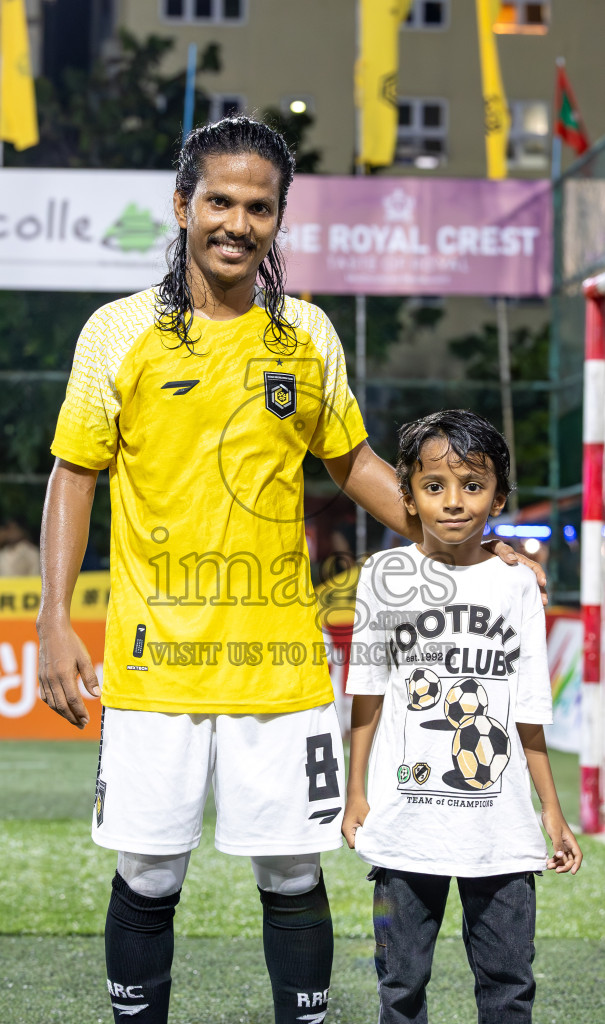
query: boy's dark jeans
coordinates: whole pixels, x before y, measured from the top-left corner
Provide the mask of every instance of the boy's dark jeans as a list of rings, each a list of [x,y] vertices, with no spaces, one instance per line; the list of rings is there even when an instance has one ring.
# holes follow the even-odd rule
[[[463,937],[470,966],[474,975],[479,1024],[526,1024],[531,1021],[535,987],[531,965],[534,959],[535,893],[534,874],[523,873],[457,879],[463,910]],[[380,1001],[379,1024],[428,1024],[426,987],[430,977],[435,944],[444,913],[451,877],[374,868],[368,877],[375,880],[374,907],[375,955]]]

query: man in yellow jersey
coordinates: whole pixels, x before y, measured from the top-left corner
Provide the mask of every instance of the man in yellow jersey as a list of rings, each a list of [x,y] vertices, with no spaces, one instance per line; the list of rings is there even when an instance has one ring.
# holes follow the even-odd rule
[[[250,856],[264,912],[264,945],[278,1024],[320,1024],[326,1014],[332,956],[332,926],[318,854],[339,847],[344,788],[342,747],[315,609],[303,525],[303,459],[308,450],[320,458],[345,492],[396,531],[413,536],[392,469],[371,451],[356,402],[348,387],[343,351],[331,325],[319,308],[283,295],[283,261],[276,242],[295,165],[281,135],[243,116],[192,131],[180,155],[174,204],[179,230],[169,272],[160,286],[100,308],[82,330],[52,449],[57,461],[49,482],[42,533],[43,598],[39,618],[41,687],[48,705],[80,729],[89,720],[77,686],[78,672],[90,694],[101,695],[90,658],[69,622],[70,600],[85,548],[97,472],[109,466],[112,504],[111,579],[102,698],[104,712],[93,826],[94,842],[119,851],[106,927],[108,987],[116,1021],[135,1015],[142,1024],[166,1024],[168,1012],[174,915],[192,848],[199,844],[204,802],[212,779],[217,806],[216,847],[224,852]]]

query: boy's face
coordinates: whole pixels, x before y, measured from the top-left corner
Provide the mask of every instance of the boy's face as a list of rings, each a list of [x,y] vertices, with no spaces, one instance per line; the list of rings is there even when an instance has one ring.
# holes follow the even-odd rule
[[[470,553],[479,548],[488,516],[500,514],[506,500],[505,494],[497,493],[497,481],[491,459],[487,458],[485,466],[461,462],[453,452],[449,451],[446,438],[434,438],[424,444],[420,453],[422,469],[418,463],[410,480],[411,494],[404,493],[404,502],[409,514],[418,515],[422,523],[424,537],[423,546],[427,554],[454,548],[465,548]]]

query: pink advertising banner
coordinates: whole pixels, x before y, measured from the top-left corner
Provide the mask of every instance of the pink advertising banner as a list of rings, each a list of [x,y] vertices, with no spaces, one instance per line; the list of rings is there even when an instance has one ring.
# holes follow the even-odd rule
[[[287,258],[287,291],[332,294],[426,295],[445,294],[507,296],[547,296],[551,290],[552,270],[551,194],[549,181],[442,179],[326,177],[297,174],[291,189],[281,241]]]

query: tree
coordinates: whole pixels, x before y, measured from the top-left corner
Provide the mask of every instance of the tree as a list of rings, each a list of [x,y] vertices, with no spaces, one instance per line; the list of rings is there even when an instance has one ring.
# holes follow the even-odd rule
[[[548,482],[549,448],[548,428],[549,416],[547,391],[531,388],[531,382],[548,380],[548,355],[550,339],[550,327],[547,322],[536,334],[525,326],[512,331],[510,337],[511,378],[513,382],[526,382],[529,386],[524,390],[515,389],[513,393],[516,450],[519,484],[523,486],[545,486]],[[449,341],[449,350],[464,363],[465,378],[472,380],[499,383],[498,334],[496,324],[484,324],[482,332],[466,335]],[[473,409],[501,428],[501,398],[498,388],[486,388],[473,392]]]
[[[40,145],[18,153],[10,145],[6,147],[6,165],[11,166],[98,168],[171,169],[181,144],[186,74],[185,69],[171,76],[160,71],[162,62],[174,45],[174,39],[152,35],[141,41],[123,29],[119,35],[120,47],[117,55],[97,62],[91,71],[67,67],[58,86],[43,77],[36,82],[40,135]],[[318,149],[304,149],[305,136],[315,120],[307,113],[282,115],[278,108],[271,107],[263,112],[263,119],[284,134],[288,145],[297,153],[297,170],[301,173],[315,173],[322,157]],[[198,57],[197,72],[211,74],[222,70],[219,44],[210,42]],[[210,98],[204,90],[195,88],[195,124],[206,124],[210,111]]]
[[[121,31],[119,52],[116,56],[96,63],[90,72],[67,67],[58,86],[42,77],[36,83],[41,144],[18,153],[11,146],[6,149],[6,164],[47,167],[168,169],[172,167],[181,142],[186,74],[184,70],[170,76],[160,72],[160,65],[175,43],[172,39],[152,35],[140,42],[127,31]],[[213,73],[221,69],[220,51],[217,43],[209,43],[199,57],[197,71]],[[209,98],[204,91],[196,88],[195,107],[198,122],[205,123],[209,110]]]
[[[316,173],[321,159],[321,151],[317,149],[310,149],[305,152],[303,148],[307,132],[314,122],[314,118],[310,114],[306,113],[283,115],[277,107],[270,107],[264,110],[262,120],[283,135],[288,145],[296,156],[296,169],[298,173]]]
[[[114,296],[97,293],[13,292],[0,290],[0,336],[4,340],[0,350],[0,378],[3,388],[3,398],[0,408],[0,473],[4,478],[0,483],[0,520],[15,517],[28,528],[34,540],[39,530],[45,484],[19,483],[20,476],[47,476],[52,467],[53,460],[49,450],[73,355],[74,344],[82,325],[96,308]],[[107,487],[99,486],[90,533],[99,550],[106,550],[109,516]]]

